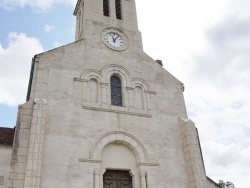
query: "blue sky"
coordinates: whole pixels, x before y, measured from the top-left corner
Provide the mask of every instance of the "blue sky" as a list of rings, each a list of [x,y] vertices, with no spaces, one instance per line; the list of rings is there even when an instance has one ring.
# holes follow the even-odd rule
[[[0,40],[3,47],[6,47],[8,43],[7,37],[10,32],[25,33],[29,36],[35,37],[39,39],[43,46],[45,50],[48,50],[54,48],[54,43],[66,44],[72,42],[74,39],[74,32],[75,18],[73,15],[73,10],[72,6],[59,4],[50,8],[49,10],[43,11],[36,8],[29,7],[17,8],[13,8],[10,10],[1,8],[0,15],[0,24],[5,27],[1,27],[0,34]],[[45,30],[46,25],[53,27],[46,32]]]
[[[165,68],[185,84],[186,88],[184,93],[189,117],[195,122],[199,132],[207,174],[216,181],[220,179],[234,182],[237,188],[244,188],[250,186],[250,114],[250,78],[250,0],[242,0],[154,0],[154,7],[151,0],[137,0],[137,8],[139,27],[143,37],[144,50],[153,58],[162,60]],[[31,60],[34,55],[74,41],[75,18],[73,13],[76,0],[1,0],[0,5],[0,126],[14,127],[16,119],[17,106],[25,102]]]
[[[68,4],[58,4],[58,5],[49,7],[49,9],[43,10],[36,7],[32,7],[28,6],[20,7],[11,6],[7,8],[0,7],[0,25],[2,26],[0,29],[0,43],[3,48],[7,48],[10,42],[9,35],[11,33],[22,33],[29,37],[38,38],[44,51],[52,49],[58,46],[66,44],[74,41],[74,34],[75,18],[73,15],[73,6],[69,6]],[[9,127],[14,127],[16,122],[17,104],[13,104],[9,105],[4,103],[0,103],[0,126]],[[25,66],[29,66],[31,62],[31,58],[34,56],[29,56],[30,60],[27,62],[25,62]],[[25,99],[21,100],[24,101]]]

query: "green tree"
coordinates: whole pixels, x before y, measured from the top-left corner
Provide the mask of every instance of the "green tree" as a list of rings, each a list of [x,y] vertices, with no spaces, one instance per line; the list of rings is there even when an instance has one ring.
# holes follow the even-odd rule
[[[227,182],[229,181],[225,182],[223,180],[219,180],[219,186],[222,188],[235,188],[234,184],[231,182]]]

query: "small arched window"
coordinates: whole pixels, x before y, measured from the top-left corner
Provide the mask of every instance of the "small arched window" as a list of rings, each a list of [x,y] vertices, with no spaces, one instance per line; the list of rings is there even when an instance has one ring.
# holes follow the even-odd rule
[[[111,105],[118,106],[122,106],[122,88],[121,79],[117,76],[113,76],[110,78],[111,94]]]
[[[121,7],[121,0],[115,0],[116,14],[116,18],[121,20],[122,18],[122,13],[121,10],[122,12]]]
[[[109,16],[109,0],[103,0],[103,15],[105,16]]]

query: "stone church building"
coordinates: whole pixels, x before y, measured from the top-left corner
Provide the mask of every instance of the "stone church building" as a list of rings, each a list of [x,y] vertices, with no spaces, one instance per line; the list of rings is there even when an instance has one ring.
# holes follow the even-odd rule
[[[192,121],[188,119],[183,95],[184,85],[161,66],[161,62],[154,60],[143,51],[141,34],[138,29],[135,0],[78,0],[74,13],[76,20],[75,42],[34,56],[31,68],[27,96],[27,102],[19,106],[17,120],[15,129],[0,128],[0,188],[215,188],[220,187],[206,176],[197,129]]]

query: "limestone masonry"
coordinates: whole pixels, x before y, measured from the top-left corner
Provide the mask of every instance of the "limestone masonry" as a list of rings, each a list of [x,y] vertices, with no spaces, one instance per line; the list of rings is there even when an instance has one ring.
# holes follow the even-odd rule
[[[206,176],[197,130],[193,122],[188,119],[183,96],[183,84],[161,66],[161,61],[157,62],[143,52],[141,34],[138,29],[135,0],[78,0],[74,13],[76,17],[76,27],[75,42],[34,56],[32,64],[26,103],[19,106],[13,145],[0,142],[0,188],[133,188],[215,188],[219,186]]]

